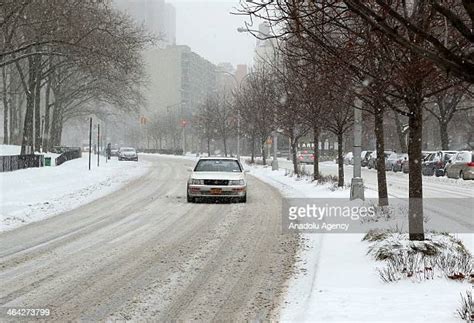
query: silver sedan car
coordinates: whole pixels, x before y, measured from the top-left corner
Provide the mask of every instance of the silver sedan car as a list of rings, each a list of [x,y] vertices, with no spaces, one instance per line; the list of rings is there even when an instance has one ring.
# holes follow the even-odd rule
[[[187,201],[192,203],[199,198],[229,198],[237,200],[245,204],[247,197],[247,184],[245,176],[246,171],[244,171],[243,166],[237,158],[223,157],[204,157],[199,160],[194,168],[189,170],[191,173],[188,180],[187,187]]]

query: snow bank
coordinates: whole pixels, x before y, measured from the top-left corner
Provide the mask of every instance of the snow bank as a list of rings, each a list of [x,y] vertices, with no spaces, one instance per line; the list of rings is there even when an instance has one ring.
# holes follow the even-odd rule
[[[21,146],[13,145],[0,145],[0,156],[4,156],[19,155],[21,150]]]
[[[367,255],[369,243],[362,241],[364,234],[301,234],[301,246],[294,275],[288,284],[288,292],[281,305],[280,320],[286,321],[355,322],[377,321],[408,322],[459,322],[456,312],[461,300],[460,294],[470,288],[469,284],[441,278],[422,282],[402,281],[387,284],[382,282],[377,272],[377,266],[383,266]],[[344,198],[349,199],[350,189],[332,189],[331,185],[316,185],[309,180],[293,178],[285,175],[285,170],[272,171],[270,167],[248,166],[251,170],[250,174],[279,189],[285,197]],[[460,234],[455,236],[461,239],[469,250],[474,250],[473,234]],[[376,191],[366,190],[366,197],[376,197]]]
[[[96,155],[92,160],[92,170],[88,171],[88,154],[83,154],[82,158],[69,161],[57,167],[30,168],[12,172],[0,173],[0,186],[1,190],[0,209],[0,231],[10,230],[19,226],[44,219],[75,208],[90,202],[121,188],[128,182],[145,174],[148,170],[149,163],[144,161],[134,162],[119,162],[114,158],[107,162],[101,156],[100,167],[96,166]]]

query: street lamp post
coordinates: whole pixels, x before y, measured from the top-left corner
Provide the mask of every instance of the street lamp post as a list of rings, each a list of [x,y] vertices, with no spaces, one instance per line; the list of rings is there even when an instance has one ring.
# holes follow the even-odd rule
[[[278,170],[279,168],[277,156],[277,147],[278,149],[277,142],[277,131],[273,131],[272,134],[273,154],[272,163],[271,161],[272,170]],[[244,33],[248,32],[262,34],[262,32],[258,30],[252,30],[247,28],[239,27],[238,26],[237,31],[240,33]],[[277,51],[275,50],[275,46],[273,42],[268,42],[271,44],[272,52],[274,56],[273,58],[274,62],[277,62],[278,58],[277,57]],[[263,34],[263,36],[268,36],[264,34]]]
[[[354,136],[353,141],[353,157],[354,161],[353,170],[353,177],[351,183],[350,200],[360,199],[365,201],[364,191],[364,187],[363,180],[361,176],[361,154],[362,132],[362,100],[358,97],[362,89],[358,88],[356,91],[356,97],[354,103],[354,123],[353,132]]]

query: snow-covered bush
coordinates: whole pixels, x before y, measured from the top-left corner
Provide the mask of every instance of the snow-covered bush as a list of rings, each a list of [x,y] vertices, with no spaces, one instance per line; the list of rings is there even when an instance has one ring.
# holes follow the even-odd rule
[[[381,279],[385,282],[391,282],[400,280],[404,278],[409,278],[419,281],[433,278],[438,276],[445,277],[455,280],[463,280],[473,273],[473,257],[460,240],[449,234],[432,232],[426,234],[426,240],[422,241],[410,241],[407,233],[402,233],[396,230],[370,230],[362,240],[370,242],[368,254],[378,261],[385,261],[385,266],[377,269]]]
[[[464,294],[461,293],[461,304],[457,311],[459,317],[467,322],[474,322],[474,305],[472,297],[472,291],[469,290]]]

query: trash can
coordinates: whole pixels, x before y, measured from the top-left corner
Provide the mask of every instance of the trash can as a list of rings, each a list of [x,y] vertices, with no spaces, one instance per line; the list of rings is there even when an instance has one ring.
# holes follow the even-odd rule
[[[51,166],[51,157],[46,157],[44,158],[45,164],[45,166]]]

